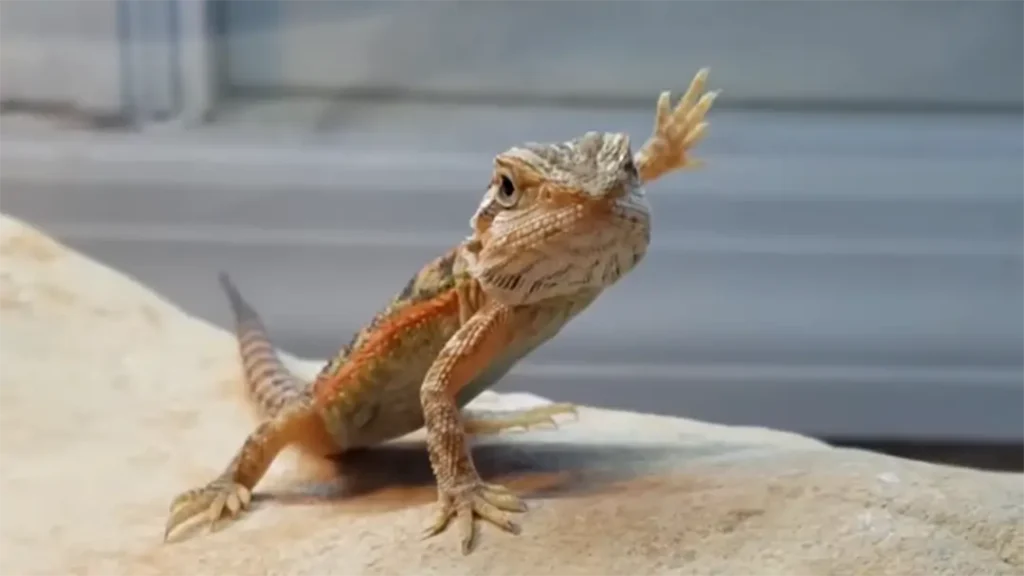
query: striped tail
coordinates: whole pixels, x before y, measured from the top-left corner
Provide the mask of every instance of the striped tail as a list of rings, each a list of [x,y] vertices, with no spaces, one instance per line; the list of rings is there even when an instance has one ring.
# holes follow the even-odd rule
[[[230,278],[225,272],[220,272],[219,279],[222,287],[228,298],[235,317],[236,332],[241,360],[246,378],[248,396],[258,407],[264,417],[272,418],[292,402],[308,395],[310,385],[292,374],[285,366],[276,352],[267,332],[259,315],[243,298]]]

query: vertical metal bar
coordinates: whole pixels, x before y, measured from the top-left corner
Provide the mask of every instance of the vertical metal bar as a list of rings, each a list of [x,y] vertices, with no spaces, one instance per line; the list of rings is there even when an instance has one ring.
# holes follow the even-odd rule
[[[205,122],[211,114],[215,105],[220,81],[219,74],[221,68],[218,64],[218,45],[221,40],[214,25],[214,11],[218,8],[216,0],[175,0],[175,69],[177,74],[178,106],[178,121],[185,126],[192,126]]]
[[[180,74],[177,53],[179,49],[177,13],[179,0],[121,0],[123,18],[122,37],[126,68],[127,100],[131,103],[132,119],[137,128],[143,128],[157,122],[170,120],[178,114],[180,106]]]
[[[135,67],[132,63],[133,56],[131,26],[130,22],[131,14],[130,0],[117,0],[117,26],[119,47],[121,96],[122,112],[125,120],[133,124],[137,124],[139,115],[137,100],[139,99],[133,75]]]

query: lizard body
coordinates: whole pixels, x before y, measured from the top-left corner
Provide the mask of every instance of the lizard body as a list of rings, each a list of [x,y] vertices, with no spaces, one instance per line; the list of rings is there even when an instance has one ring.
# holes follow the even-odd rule
[[[650,210],[642,186],[670,172],[697,164],[687,153],[705,132],[704,116],[718,93],[703,93],[707,70],[700,70],[677,106],[671,110],[667,91],[659,97],[653,134],[635,155],[625,134],[590,132],[574,140],[555,144],[524,144],[498,155],[485,196],[470,222],[471,236],[423,267],[392,300],[325,365],[313,382],[305,382],[289,373],[276,354],[260,318],[224,273],[220,278],[235,315],[239,348],[250,396],[261,410],[264,419],[249,436],[221,475],[206,485],[180,494],[172,503],[164,539],[178,526],[204,513],[211,522],[249,506],[251,491],[280,451],[289,445],[323,457],[374,445],[426,427],[428,452],[438,487],[439,510],[424,535],[438,534],[456,518],[463,552],[471,550],[476,515],[512,533],[518,529],[505,512],[526,510],[523,502],[506,488],[484,482],[474,468],[466,436],[553,422],[553,415],[575,412],[571,404],[556,404],[499,414],[463,410],[466,403],[504,376],[516,362],[549,339],[644,258],[650,239]]]

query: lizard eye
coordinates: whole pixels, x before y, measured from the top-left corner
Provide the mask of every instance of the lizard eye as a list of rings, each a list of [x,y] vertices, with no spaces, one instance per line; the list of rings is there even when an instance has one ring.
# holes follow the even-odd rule
[[[496,192],[495,197],[499,204],[506,208],[511,208],[518,202],[519,196],[519,191],[515,186],[511,179],[507,175],[502,175]]]
[[[631,158],[626,161],[624,166],[624,170],[630,177],[634,178],[638,178],[638,172],[636,167],[634,163]]]

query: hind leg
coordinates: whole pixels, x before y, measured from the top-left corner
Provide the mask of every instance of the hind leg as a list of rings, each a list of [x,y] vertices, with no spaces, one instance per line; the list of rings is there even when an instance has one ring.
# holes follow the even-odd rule
[[[274,417],[260,424],[247,438],[225,470],[217,477],[205,485],[180,493],[172,502],[164,536],[165,542],[176,528],[202,515],[211,527],[223,517],[233,518],[249,505],[253,488],[262,477],[280,451],[287,446],[296,446],[310,453],[329,454],[331,447],[330,438],[315,407],[306,402],[296,402],[285,407]]]
[[[578,418],[577,408],[573,404],[565,403],[555,403],[546,405],[516,410],[496,410],[464,409],[462,413],[463,426],[466,434],[478,436],[483,435],[496,434],[504,430],[515,428],[521,428],[525,431],[531,428],[542,425],[548,425],[553,428],[557,428],[557,423],[553,416],[564,414],[571,414]]]

